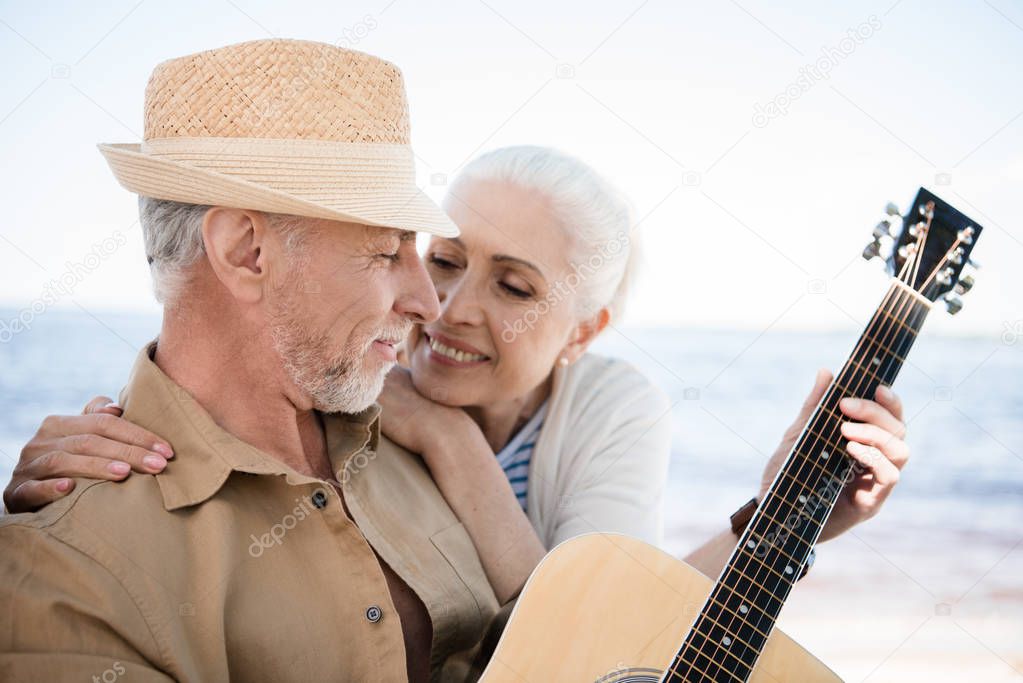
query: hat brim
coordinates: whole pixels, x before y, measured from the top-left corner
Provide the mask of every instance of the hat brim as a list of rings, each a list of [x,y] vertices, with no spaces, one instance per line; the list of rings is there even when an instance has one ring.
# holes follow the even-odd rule
[[[460,231],[443,210],[414,184],[393,185],[385,183],[366,187],[363,191],[341,190],[333,191],[328,187],[318,187],[315,200],[305,199],[295,194],[249,181],[237,176],[207,169],[186,162],[145,153],[139,144],[114,143],[97,145],[118,181],[125,189],[143,196],[194,204],[224,206],[303,216],[427,233],[445,237],[457,237]],[[289,183],[317,187],[317,177],[313,173],[299,179],[292,171],[288,177]],[[263,163],[273,164],[273,159],[264,159]]]

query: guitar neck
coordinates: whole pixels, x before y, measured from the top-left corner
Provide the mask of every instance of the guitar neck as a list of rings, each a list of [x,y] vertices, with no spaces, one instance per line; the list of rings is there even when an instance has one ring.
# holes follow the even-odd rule
[[[822,398],[758,508],[663,680],[672,682],[693,680],[746,681],[753,669],[787,597],[800,574],[845,484],[864,469],[847,455],[839,426],[845,419],[838,406],[842,397],[873,398],[879,384],[891,385],[898,374],[932,303],[898,280],[894,282],[860,338],[852,354]]]

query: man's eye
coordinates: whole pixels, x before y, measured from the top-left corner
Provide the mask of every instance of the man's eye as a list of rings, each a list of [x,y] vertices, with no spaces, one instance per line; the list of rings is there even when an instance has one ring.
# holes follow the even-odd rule
[[[397,252],[391,253],[378,254],[380,257],[384,258],[393,262],[398,262],[400,258],[399,252],[395,251]]]

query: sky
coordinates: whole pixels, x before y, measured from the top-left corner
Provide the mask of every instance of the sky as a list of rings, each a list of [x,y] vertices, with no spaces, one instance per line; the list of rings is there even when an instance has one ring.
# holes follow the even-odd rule
[[[1023,182],[1023,7],[1004,0],[969,2],[699,2],[655,0],[610,3],[503,0],[311,2],[111,0],[102,4],[0,2],[0,57],[7,68],[0,96],[0,180],[7,210],[0,231],[0,306],[17,311],[39,306],[48,283],[74,273],[74,283],[44,308],[154,312],[134,198],[117,184],[95,146],[99,142],[141,142],[144,86],[154,65],[165,59],[240,41],[269,37],[303,38],[345,45],[386,58],[402,68],[408,89],[419,184],[438,201],[460,167],[479,152],[509,144],[546,144],[579,155],[624,190],[635,206],[645,255],[625,323],[646,326],[695,326],[767,329],[845,329],[865,323],[888,284],[880,264],[858,257],[889,200],[905,209],[920,185],[933,190],[986,228],[973,255],[983,266],[959,316],[931,315],[934,334],[1023,335],[1023,287],[1017,274],[1023,253],[1023,225],[1017,213]]]

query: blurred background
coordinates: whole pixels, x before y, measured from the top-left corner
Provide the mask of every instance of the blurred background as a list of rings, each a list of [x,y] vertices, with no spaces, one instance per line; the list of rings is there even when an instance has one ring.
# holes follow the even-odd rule
[[[914,456],[881,515],[818,549],[818,561],[783,611],[780,626],[849,681],[1022,680],[1023,670],[1023,286],[1019,278],[1023,231],[1017,212],[1023,183],[1023,7],[1008,0],[969,2],[690,2],[647,0],[607,3],[458,0],[438,5],[401,0],[314,2],[111,0],[100,5],[0,2],[0,56],[7,68],[0,100],[0,180],[7,206],[0,234],[0,480],[6,482],[22,447],[46,413],[77,413],[91,395],[118,393],[139,347],[159,330],[159,309],[151,298],[134,197],[118,187],[94,144],[141,141],[144,86],[156,62],[212,47],[263,37],[305,38],[361,49],[399,64],[407,80],[420,185],[438,200],[460,167],[479,152],[511,143],[550,144],[583,157],[626,191],[634,202],[647,255],[625,319],[598,341],[599,350],[631,360],[672,396],[675,437],[668,501],[667,549],[681,555],[725,524],[728,514],[756,492],[764,463],[797,411],[819,366],[838,370],[888,284],[881,267],[859,257],[889,199],[905,209],[923,184],[986,228],[974,254],[983,266],[960,314],[932,313],[899,380]]]

